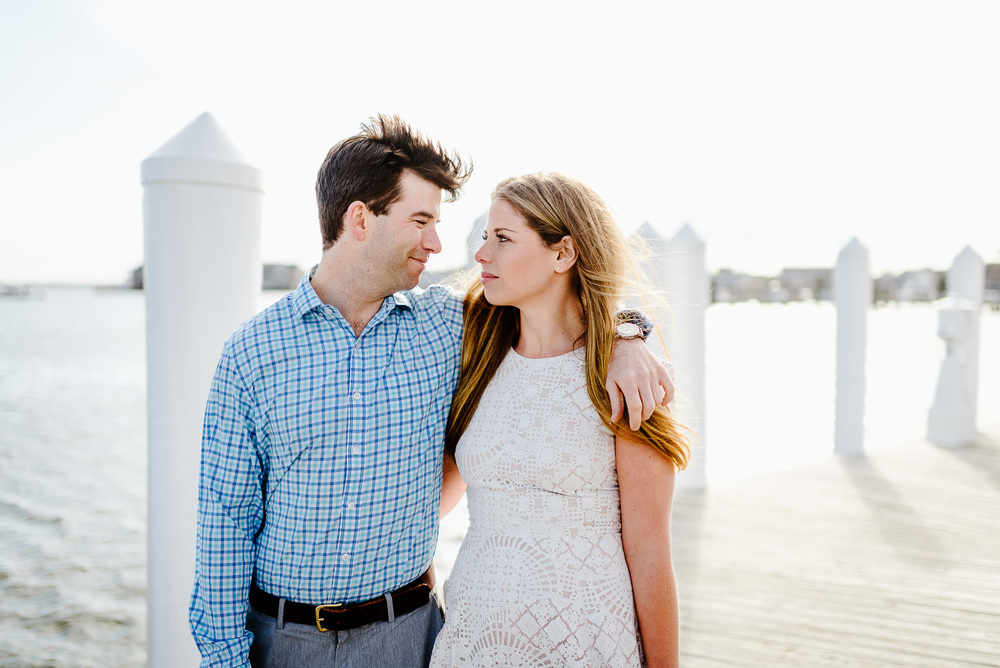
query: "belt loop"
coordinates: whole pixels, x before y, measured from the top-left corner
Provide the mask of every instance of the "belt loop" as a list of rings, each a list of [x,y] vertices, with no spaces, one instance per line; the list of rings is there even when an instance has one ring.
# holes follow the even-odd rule
[[[388,623],[393,623],[395,618],[393,601],[391,592],[386,592],[385,597],[387,603]]]
[[[280,598],[278,603],[277,618],[277,629],[281,631],[284,627],[284,611],[286,599],[284,598]]]

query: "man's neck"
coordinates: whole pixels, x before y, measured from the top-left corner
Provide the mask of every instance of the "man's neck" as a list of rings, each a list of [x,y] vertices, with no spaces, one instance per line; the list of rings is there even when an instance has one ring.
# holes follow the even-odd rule
[[[365,273],[348,254],[339,252],[336,246],[325,252],[311,280],[312,286],[321,301],[337,309],[348,322],[357,337],[382,306],[385,295],[370,295],[371,285],[365,279]]]

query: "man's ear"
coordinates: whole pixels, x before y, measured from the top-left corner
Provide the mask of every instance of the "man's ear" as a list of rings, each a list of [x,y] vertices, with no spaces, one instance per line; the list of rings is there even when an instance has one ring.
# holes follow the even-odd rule
[[[367,217],[370,213],[370,211],[363,201],[354,201],[348,207],[344,217],[344,230],[349,233],[358,241],[364,241],[368,230],[367,225]]]
[[[573,267],[578,258],[578,252],[572,237],[568,235],[562,238],[556,247],[557,252],[556,261],[556,272],[563,273]]]

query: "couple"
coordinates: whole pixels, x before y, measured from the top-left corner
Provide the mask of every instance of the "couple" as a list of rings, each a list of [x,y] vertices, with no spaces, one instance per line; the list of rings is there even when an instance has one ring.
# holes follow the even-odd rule
[[[296,290],[240,327],[224,347],[206,407],[200,488],[197,567],[189,620],[205,666],[407,666],[440,665],[639,665],[644,651],[649,664],[677,664],[677,605],[669,553],[669,517],[674,471],[686,462],[686,444],[665,409],[653,407],[673,394],[669,379],[640,342],[616,341],[615,306],[627,270],[627,248],[599,197],[576,181],[552,174],[506,180],[496,191],[478,260],[484,273],[465,298],[442,286],[413,292],[429,254],[441,250],[436,229],[443,190],[454,198],[471,172],[460,159],[413,132],[398,118],[381,117],[330,150],[317,178],[317,194],[325,250],[320,263]],[[438,520],[464,493],[468,482],[471,527],[447,586],[448,621],[431,592]],[[622,338],[640,338],[645,330],[624,321]],[[620,424],[623,391],[629,406],[628,425]]]

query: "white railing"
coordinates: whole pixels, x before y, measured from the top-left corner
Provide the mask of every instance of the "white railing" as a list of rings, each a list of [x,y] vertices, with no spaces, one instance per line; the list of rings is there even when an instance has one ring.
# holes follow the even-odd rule
[[[711,281],[705,262],[705,244],[687,224],[667,242],[647,223],[637,231],[655,255],[651,273],[657,290],[666,295],[672,311],[667,318],[666,337],[677,372],[680,398],[678,414],[697,434],[698,445],[690,469],[681,476],[680,485],[689,488],[704,488],[708,440],[705,422],[705,378],[705,314]],[[975,439],[980,319],[984,290],[984,261],[969,247],[958,254],[948,275],[949,300],[942,304],[939,334],[948,342],[948,355],[943,363],[937,393],[928,418],[928,440],[950,448],[968,444]],[[840,251],[833,277],[837,320],[837,349],[834,451],[841,456],[861,456],[865,454],[864,421],[868,313],[873,301],[873,288],[868,251],[860,241],[854,238]]]

